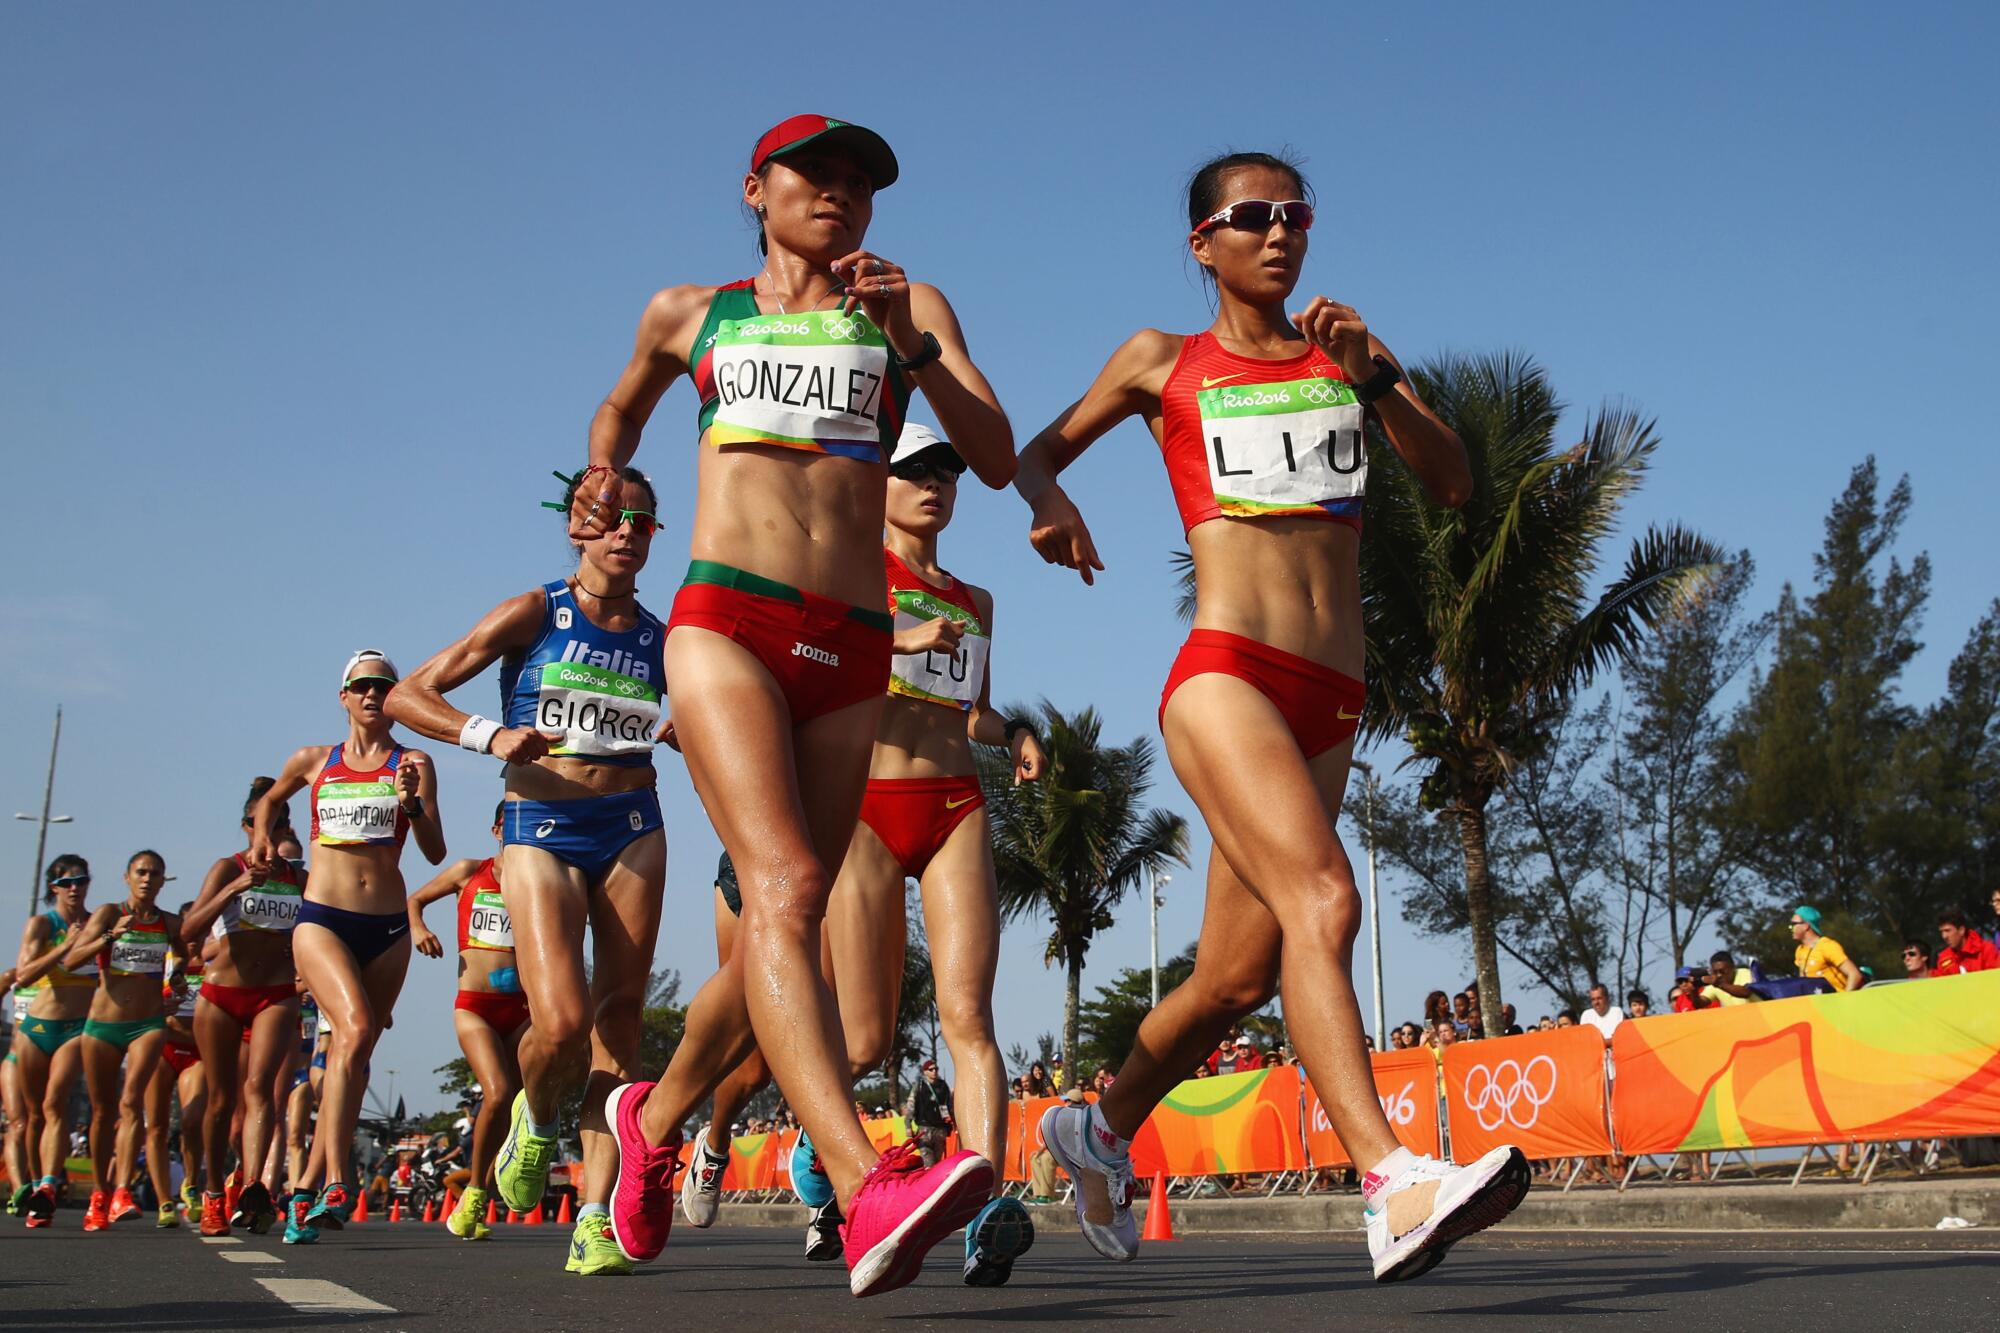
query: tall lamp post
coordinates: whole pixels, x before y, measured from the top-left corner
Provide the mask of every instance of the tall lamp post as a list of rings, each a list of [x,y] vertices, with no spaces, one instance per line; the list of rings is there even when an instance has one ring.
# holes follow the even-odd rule
[[[1157,1007],[1160,995],[1159,974],[1158,920],[1158,909],[1161,904],[1160,890],[1171,883],[1171,875],[1149,870],[1149,906],[1151,985],[1151,1005]]]
[[[45,783],[44,802],[39,816],[16,812],[16,820],[35,822],[39,825],[34,864],[29,883],[28,915],[32,917],[39,910],[47,831],[49,824],[66,824],[74,821],[70,815],[51,815],[52,794],[60,737],[62,713],[59,705],[56,711],[49,763]]]
[[[1367,851],[1367,905],[1370,934],[1376,1044],[1377,1050],[1388,1050],[1386,1036],[1386,1009],[1384,992],[1381,933],[1377,884],[1373,815],[1376,787],[1375,771],[1368,762],[1356,759],[1350,765],[1364,775],[1363,827]]]

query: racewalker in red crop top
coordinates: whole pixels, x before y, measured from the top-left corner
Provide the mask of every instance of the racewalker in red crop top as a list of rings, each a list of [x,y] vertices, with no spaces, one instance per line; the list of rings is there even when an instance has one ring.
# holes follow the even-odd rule
[[[1091,444],[1129,415],[1153,425],[1195,565],[1195,629],[1168,679],[1160,716],[1169,758],[1214,834],[1195,976],[1147,1015],[1114,1084],[1093,1108],[1058,1107],[1043,1118],[1042,1137],[1076,1181],[1085,1238],[1101,1254],[1127,1261],[1140,1243],[1130,1212],[1130,1139],[1216,1034],[1270,997],[1281,973],[1294,1044],[1363,1180],[1364,1218],[1376,1280],[1414,1278],[1438,1264],[1449,1245],[1501,1219],[1524,1198],[1530,1177],[1521,1153],[1502,1147],[1462,1167],[1439,1167],[1401,1147],[1375,1094],[1349,976],[1359,897],[1335,826],[1361,706],[1361,683],[1338,669],[1363,661],[1358,531],[1367,478],[1363,409],[1373,410],[1390,445],[1438,503],[1461,504],[1472,486],[1466,452],[1454,433],[1401,384],[1401,372],[1355,309],[1319,296],[1293,307],[1314,210],[1299,169],[1270,154],[1228,154],[1201,167],[1190,180],[1188,252],[1215,284],[1218,313],[1209,331],[1187,338],[1146,329],[1120,347],[1086,393],[1024,450],[1018,489],[1034,508],[1031,541],[1044,559],[1090,574],[1102,566],[1081,514],[1055,478]]]
[[[801,901],[822,902],[832,873],[814,848],[830,829],[851,828],[890,669],[890,620],[884,609],[879,565],[884,455],[900,434],[902,382],[921,388],[972,469],[990,486],[1012,480],[1012,434],[995,396],[966,350],[955,313],[936,290],[862,246],[894,157],[877,134],[823,117],[791,117],[759,141],[741,200],[757,214],[768,259],[747,285],[671,288],[653,298],[631,358],[590,431],[590,464],[572,515],[572,531],[604,526],[626,485],[622,473],[661,394],[681,374],[693,375],[703,402],[690,579],[676,599],[667,634],[676,739],[697,771],[709,817],[738,868],[745,895],[746,928],[769,912],[781,879]],[[731,1028],[743,1013],[765,1039],[760,1045],[787,1097],[808,1127],[841,1204],[891,1183],[853,1112],[849,1073],[829,1045],[806,1039],[839,1022],[831,993],[797,932],[776,932],[773,946],[702,990],[691,1010],[698,1031],[746,1035]],[[954,1163],[955,1180],[936,1179],[948,1199],[897,1186],[896,1204],[848,1211],[852,1286],[858,1295],[899,1287],[916,1275],[912,1258],[942,1239],[946,1217],[984,1192],[991,1163]],[[718,1050],[686,1041],[676,1051],[673,1072],[645,1096],[634,1142],[618,1150],[652,1153],[727,1073]],[[663,1243],[671,1194],[648,1187],[613,1201],[611,1231],[626,1255],[649,1259]],[[768,751],[769,762],[741,763],[746,744],[765,754],[766,737],[792,737],[812,761],[799,771],[792,741]],[[740,688],[746,667],[767,675],[775,688],[756,692]],[[922,1207],[903,1228],[895,1209]]]

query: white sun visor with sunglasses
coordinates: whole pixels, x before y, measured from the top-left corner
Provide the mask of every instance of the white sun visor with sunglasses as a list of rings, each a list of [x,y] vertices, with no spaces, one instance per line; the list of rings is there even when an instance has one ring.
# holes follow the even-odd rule
[[[889,459],[891,469],[932,449],[943,451],[934,459],[961,473],[966,470],[966,465],[950,444],[931,429],[919,423],[909,422],[903,426]]]
[[[342,672],[342,690],[357,679],[374,678],[395,681],[400,679],[400,674],[393,662],[380,650],[365,649],[355,652],[347,661]]]

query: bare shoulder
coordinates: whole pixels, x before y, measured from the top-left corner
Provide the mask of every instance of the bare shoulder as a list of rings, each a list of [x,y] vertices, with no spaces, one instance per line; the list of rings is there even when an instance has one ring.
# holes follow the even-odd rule
[[[1144,390],[1156,396],[1164,389],[1166,379],[1180,355],[1186,340],[1186,336],[1146,327],[1132,334],[1114,351],[1106,367],[1106,376],[1124,387]]]
[[[309,745],[296,750],[286,763],[285,776],[302,776],[311,774],[324,766],[335,748],[331,745]]]
[[[655,293],[648,303],[640,323],[640,343],[658,351],[678,351],[687,346],[704,317],[718,289],[716,285],[685,284],[665,288]]]
[[[980,612],[982,622],[990,624],[994,608],[994,601],[990,591],[980,586],[964,582],[964,586]]]

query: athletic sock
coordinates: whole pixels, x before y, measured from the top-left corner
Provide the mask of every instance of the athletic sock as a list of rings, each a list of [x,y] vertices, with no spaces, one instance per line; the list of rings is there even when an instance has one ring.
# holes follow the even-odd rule
[[[552,1139],[557,1136],[559,1125],[555,1124],[549,1124],[545,1125],[535,1120],[531,1109],[527,1109],[524,1116],[524,1125],[528,1132],[537,1138]]]
[[[1088,1111],[1088,1129],[1100,1156],[1111,1159],[1126,1155],[1130,1144],[1129,1140],[1117,1135],[1108,1124],[1103,1115],[1100,1103],[1094,1103]]]
[[[1372,1210],[1378,1197],[1397,1176],[1416,1161],[1416,1155],[1406,1147],[1399,1146],[1364,1174],[1362,1184],[1364,1206]]]
[[[584,1218],[594,1214],[608,1217],[608,1206],[600,1203],[586,1203],[578,1211],[576,1215],[579,1224]]]

